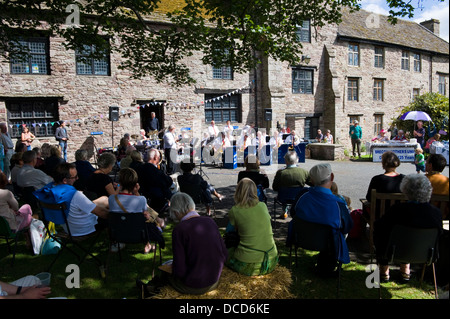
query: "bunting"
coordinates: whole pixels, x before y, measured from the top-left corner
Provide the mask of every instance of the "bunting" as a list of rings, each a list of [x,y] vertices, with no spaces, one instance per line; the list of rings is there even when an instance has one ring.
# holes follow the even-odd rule
[[[152,102],[145,104],[140,105],[136,108],[141,108],[150,107],[151,105],[155,105],[167,107],[189,108],[193,106],[198,107],[214,101],[221,100],[232,95],[241,93],[242,91],[250,88],[253,82],[249,82],[248,85],[232,91],[225,94],[211,99],[193,102],[181,102],[177,103],[169,102]],[[88,117],[56,121],[50,122],[32,123],[33,127],[39,126],[39,127],[51,125],[52,126],[57,125],[59,126],[62,122],[66,122],[69,126],[72,124],[86,124],[93,121],[98,121],[101,119],[108,119],[108,113]],[[24,124],[8,124],[11,129],[15,126],[18,128]],[[126,114],[131,115],[131,112],[123,110],[121,110],[121,115],[125,116]]]

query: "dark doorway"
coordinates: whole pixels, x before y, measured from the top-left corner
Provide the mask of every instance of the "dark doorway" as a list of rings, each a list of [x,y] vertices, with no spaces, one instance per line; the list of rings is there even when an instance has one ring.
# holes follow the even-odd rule
[[[138,101],[139,108],[140,112],[140,128],[145,130],[148,134],[148,124],[151,117],[151,112],[155,112],[155,116],[159,121],[160,131],[164,129],[164,109],[163,104],[164,106],[165,101],[160,101],[149,100],[145,101]]]

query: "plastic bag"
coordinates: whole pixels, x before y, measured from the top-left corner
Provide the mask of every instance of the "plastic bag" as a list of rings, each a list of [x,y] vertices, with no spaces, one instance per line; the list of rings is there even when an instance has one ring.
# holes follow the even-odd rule
[[[56,234],[55,225],[54,223],[50,222],[49,221],[48,230],[48,231],[44,240],[41,247],[41,254],[44,255],[57,254],[60,248],[61,248],[61,244],[50,237],[49,233],[53,235]]]
[[[42,244],[45,233],[45,226],[43,222],[39,220],[33,218],[30,224],[30,236],[34,254],[36,255],[40,254]]]

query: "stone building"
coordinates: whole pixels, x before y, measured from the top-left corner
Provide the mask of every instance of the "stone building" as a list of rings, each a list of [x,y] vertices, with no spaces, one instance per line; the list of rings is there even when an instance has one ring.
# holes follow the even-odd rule
[[[200,55],[191,56],[188,62],[193,78],[197,80],[195,85],[176,88],[155,82],[152,78],[132,79],[129,73],[118,68],[121,57],[113,53],[101,61],[76,62],[78,53],[64,49],[61,38],[53,37],[26,39],[32,55],[29,61],[0,61],[0,122],[7,122],[14,138],[20,136],[21,124],[27,124],[37,137],[32,146],[39,146],[47,142],[55,144],[54,132],[62,119],[67,121],[70,138],[68,148],[69,160],[73,160],[75,150],[82,147],[94,152],[95,148],[116,147],[124,133],[139,134],[139,130],[145,126],[153,110],[164,128],[172,124],[178,128],[189,127],[195,138],[200,137],[213,118],[219,126],[229,119],[235,125],[255,124],[257,128],[276,129],[277,125],[288,126],[306,139],[314,138],[317,128],[330,129],[336,141],[349,147],[348,127],[351,120],[359,118],[365,139],[370,139],[380,128],[388,128],[391,119],[398,115],[399,109],[408,104],[415,95],[433,91],[448,95],[449,58],[448,43],[429,30],[439,33],[438,21],[431,20],[421,25],[401,20],[395,25],[388,24],[387,17],[361,10],[354,13],[345,12],[341,25],[328,25],[316,30],[307,20],[299,27],[298,36],[303,45],[303,61],[298,65],[292,66],[265,58],[258,68],[246,74],[238,74],[229,68],[217,69],[201,63]],[[109,121],[111,106],[118,106],[118,121]]]
[[[273,109],[273,117],[271,122],[265,123],[267,127],[275,127],[277,122],[284,124],[295,130],[306,139],[314,138],[318,127],[323,131],[330,129],[336,143],[341,143],[350,148],[349,125],[354,119],[358,119],[363,130],[363,140],[369,140],[383,128],[388,129],[392,120],[400,115],[401,108],[409,104],[415,96],[430,92],[438,92],[448,97],[449,57],[449,44],[439,37],[439,20],[430,20],[419,24],[399,19],[397,24],[393,25],[387,21],[387,17],[362,10],[352,13],[344,12],[342,22],[338,25],[327,25],[315,31],[308,23],[304,23],[302,37],[304,63],[294,66],[267,60],[261,69],[262,76],[267,76],[267,82],[261,82],[262,104]]]

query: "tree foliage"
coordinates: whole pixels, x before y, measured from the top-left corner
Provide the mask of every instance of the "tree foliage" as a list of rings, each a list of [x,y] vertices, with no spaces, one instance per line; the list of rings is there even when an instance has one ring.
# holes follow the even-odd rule
[[[449,130],[449,98],[438,93],[429,92],[416,97],[413,102],[403,108],[399,116],[409,111],[422,111],[427,113],[431,118],[433,122],[424,122],[424,127],[426,128],[428,137],[432,136],[434,132],[438,133],[440,130],[444,131],[448,134]],[[405,131],[413,132],[414,128],[415,122],[410,120],[404,121],[399,119],[395,119],[392,124]],[[443,135],[442,134],[441,140],[448,140],[448,135]]]
[[[175,85],[183,85],[193,83],[185,58],[197,52],[202,52],[202,63],[217,66],[231,66],[235,72],[247,72],[262,62],[255,52],[259,52],[276,60],[297,64],[301,61],[302,45],[296,38],[296,28],[306,19],[310,20],[313,28],[317,29],[326,24],[341,22],[341,10],[346,7],[355,10],[359,10],[358,0],[316,0],[312,1],[290,0],[129,0],[2,0],[0,4],[0,54],[7,59],[27,52],[17,40],[26,37],[41,36],[44,29],[50,34],[64,37],[66,49],[82,50],[84,45],[95,45],[96,50],[92,52],[90,57],[99,57],[107,50],[118,53],[122,58],[119,67],[130,71],[133,77],[153,76],[158,82],[167,81]],[[414,9],[409,0],[385,0],[392,8],[391,17],[411,16]],[[75,3],[80,13],[80,24],[67,26],[66,20],[73,13],[65,10]],[[166,15],[164,24],[154,24],[152,14],[169,2],[176,4],[162,12]]]

